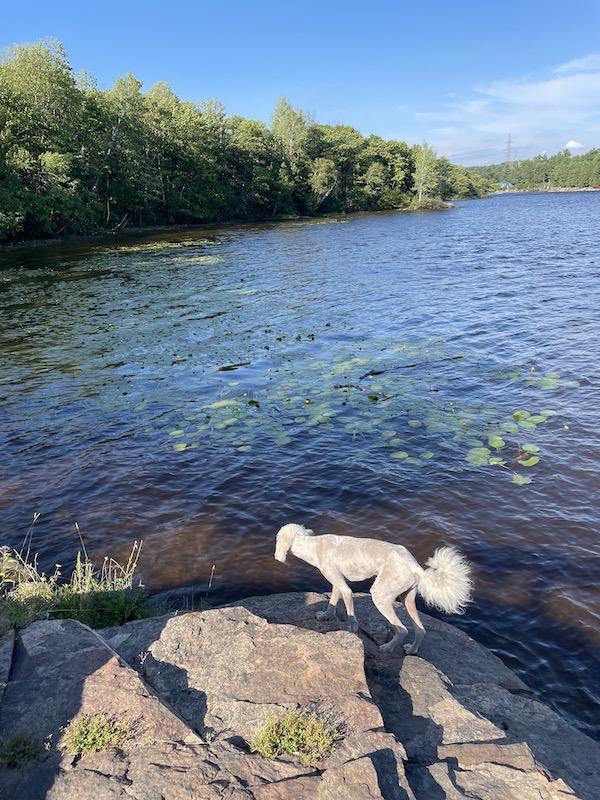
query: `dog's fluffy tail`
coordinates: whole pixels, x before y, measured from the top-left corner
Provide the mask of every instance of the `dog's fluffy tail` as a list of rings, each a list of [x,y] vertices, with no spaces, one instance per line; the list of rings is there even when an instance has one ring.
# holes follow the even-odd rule
[[[461,553],[452,546],[437,549],[433,556],[426,561],[427,568],[420,577],[417,591],[429,606],[434,607],[447,614],[462,614],[472,598],[472,582],[470,576],[470,566]]]

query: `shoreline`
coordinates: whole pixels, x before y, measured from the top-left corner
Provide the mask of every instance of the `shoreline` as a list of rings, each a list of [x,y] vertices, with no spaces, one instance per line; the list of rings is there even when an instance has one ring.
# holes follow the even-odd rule
[[[310,216],[304,215],[245,220],[228,220],[220,221],[147,226],[100,230],[83,234],[74,234],[44,239],[21,240],[16,242],[0,242],[0,254],[5,253],[11,254],[21,251],[26,251],[48,246],[55,246],[87,243],[91,246],[99,241],[107,243],[129,238],[138,238],[165,233],[183,233],[196,230],[205,231],[239,227],[270,225],[308,221],[332,221],[353,218],[361,215],[366,216],[415,212],[443,211],[455,207],[456,202],[486,198],[462,198],[449,201],[442,201],[440,205],[433,208],[394,208],[375,210],[362,210]]]
[[[0,242],[0,254],[5,253],[11,254],[23,250],[35,249],[45,246],[58,246],[62,244],[93,243],[102,240],[110,241],[130,237],[135,238],[164,233],[182,233],[195,230],[206,230],[236,227],[257,226],[290,222],[318,220],[332,220],[356,217],[358,215],[369,215],[444,210],[455,207],[455,203],[476,200],[484,200],[490,197],[511,194],[573,193],[586,192],[600,192],[600,186],[592,187],[550,187],[521,189],[517,188],[497,189],[484,196],[458,198],[442,201],[440,206],[432,209],[424,208],[394,208],[371,211],[359,211],[312,216],[302,215],[246,220],[229,220],[206,222],[137,226],[98,230],[86,233],[10,242]]]
[[[600,191],[600,186],[595,186],[593,187],[550,187],[521,189],[515,188],[499,189],[493,192],[492,195],[517,194],[523,194],[562,193],[595,192]]]

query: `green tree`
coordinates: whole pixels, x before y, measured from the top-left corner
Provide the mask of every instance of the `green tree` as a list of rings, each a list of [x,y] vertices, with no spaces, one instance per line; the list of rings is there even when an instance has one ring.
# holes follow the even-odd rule
[[[332,190],[327,192],[327,198],[316,198],[316,208],[324,206],[325,200],[329,199],[327,210],[334,211],[351,211],[360,209],[360,155],[365,146],[365,139],[360,132],[349,126],[338,125],[334,126],[316,125],[311,129],[307,145],[307,150],[313,165],[311,172],[311,189],[319,182],[318,175],[326,173],[328,186]]]
[[[0,171],[3,175],[5,205],[2,210],[2,227],[11,234],[21,231],[27,236],[32,237],[64,230],[78,210],[77,160],[79,149],[79,124],[81,120],[80,98],[64,48],[56,40],[47,39],[32,45],[16,46],[8,51],[0,63],[0,96],[2,100],[2,113],[0,117]],[[10,201],[5,195],[8,187]]]
[[[235,165],[235,181],[237,200],[236,216],[246,218],[259,218],[273,216],[281,202],[278,185],[279,166],[272,134],[262,122],[244,119],[240,117],[234,117],[231,122],[232,126],[232,134],[230,144]]]
[[[435,151],[424,141],[421,145],[417,145],[413,148],[414,158],[414,204],[418,208],[435,205],[441,197],[441,186],[439,166]]]
[[[120,226],[211,221],[406,207],[412,198],[418,207],[435,205],[442,196],[477,196],[493,172],[468,171],[436,156],[427,143],[413,148],[402,142],[363,135],[349,125],[321,125],[283,98],[277,101],[269,127],[260,122],[230,116],[216,99],[196,103],[180,100],[168,85],[161,81],[143,93],[141,82],[128,72],[108,90],[99,90],[93,77],[84,71],[74,76],[63,45],[49,38],[32,45],[14,46],[0,61],[0,239],[29,238]],[[598,151],[588,158],[562,153],[530,169],[522,162],[514,168],[521,181],[563,182],[567,185],[595,185],[600,182]]]
[[[308,213],[311,202],[309,185],[310,163],[308,152],[309,138],[315,123],[310,116],[306,114],[299,108],[294,109],[286,98],[281,97],[277,102],[270,121],[270,128],[279,162],[278,179],[278,205],[284,212],[294,210],[300,213]]]
[[[361,154],[361,160],[359,181],[362,185],[362,202],[364,207],[371,210],[378,210],[388,208],[401,208],[408,205],[408,194],[410,190],[412,179],[412,161],[410,149],[404,142],[399,142],[394,140],[386,141],[379,137],[371,135],[366,141]]]
[[[118,77],[112,89],[103,94],[105,127],[100,136],[98,167],[91,191],[101,199],[104,210],[103,225],[108,226],[121,225],[131,218],[141,222],[146,201],[145,195],[148,187],[148,161],[144,131],[144,119],[145,101],[141,93],[142,83],[129,73],[124,77]]]
[[[311,209],[312,213],[316,212],[319,208],[329,197],[336,189],[339,184],[340,177],[338,168],[332,159],[328,158],[316,158],[312,163],[312,167],[309,182],[310,187],[314,195],[314,202]]]
[[[289,168],[292,174],[300,170],[306,159],[306,149],[309,130],[314,124],[311,118],[299,108],[294,109],[286,98],[281,97],[277,102],[270,121],[271,132],[278,147],[283,161]]]

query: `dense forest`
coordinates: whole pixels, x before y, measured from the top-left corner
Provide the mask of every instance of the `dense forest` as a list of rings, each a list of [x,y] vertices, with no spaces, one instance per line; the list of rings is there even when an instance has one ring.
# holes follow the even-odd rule
[[[471,167],[467,169],[472,179],[476,176],[483,178],[485,182],[497,187],[508,184],[516,189],[523,190],[549,190],[559,188],[600,188],[600,149],[593,149],[582,155],[574,156],[566,149],[550,157],[543,154],[531,159],[479,167]]]
[[[119,78],[110,90],[100,90],[88,72],[74,74],[62,44],[48,38],[32,45],[17,45],[7,51],[0,62],[0,242],[114,229],[125,225],[144,226],[275,218],[341,212],[435,206],[446,198],[479,196],[486,191],[483,177],[438,156],[426,143],[410,146],[403,142],[364,135],[348,125],[322,125],[283,98],[276,103],[269,126],[261,122],[227,114],[221,103],[212,100],[195,103],[179,99],[166,83],[160,82],[143,92],[141,83],[131,74]]]

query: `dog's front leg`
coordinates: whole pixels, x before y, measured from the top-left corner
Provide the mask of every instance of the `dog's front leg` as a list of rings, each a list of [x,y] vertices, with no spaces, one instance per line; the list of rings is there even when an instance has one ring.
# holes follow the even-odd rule
[[[347,615],[347,630],[354,633],[358,632],[358,623],[354,611],[354,607],[352,593],[351,589],[344,583],[340,590],[340,594],[341,594],[345,604]]]
[[[316,620],[322,620],[337,619],[337,604],[340,598],[340,591],[334,586],[332,586],[332,593],[327,607],[325,611],[318,611],[316,614]]]

